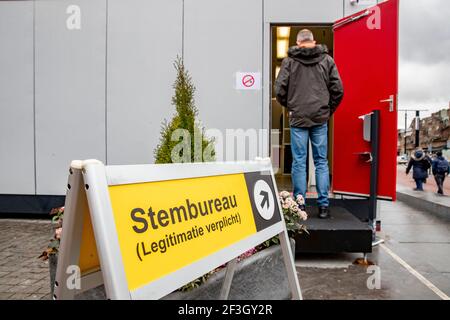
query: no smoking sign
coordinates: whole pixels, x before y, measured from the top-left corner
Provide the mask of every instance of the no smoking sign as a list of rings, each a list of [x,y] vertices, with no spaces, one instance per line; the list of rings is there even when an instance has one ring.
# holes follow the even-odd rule
[[[255,84],[255,80],[253,76],[248,74],[249,75],[245,75],[242,79],[242,83],[245,87],[249,88],[253,86]]]
[[[260,90],[261,88],[261,77],[260,73],[256,72],[237,72],[236,75],[236,89],[239,90]]]

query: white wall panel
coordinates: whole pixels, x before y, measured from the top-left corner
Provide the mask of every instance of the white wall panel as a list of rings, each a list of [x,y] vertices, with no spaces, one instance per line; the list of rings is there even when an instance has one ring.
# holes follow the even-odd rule
[[[313,0],[315,1],[307,0],[264,0],[264,5],[265,21],[272,23],[331,23],[343,17],[343,0]]]
[[[33,81],[33,3],[22,1],[0,1],[0,129],[0,194],[34,194],[35,190],[34,167]]]
[[[36,79],[35,87],[37,186],[37,193],[57,195],[65,193],[68,170],[71,160],[94,158],[105,161],[105,86],[106,26],[106,0],[97,0],[45,1],[36,1],[35,39]],[[72,5],[77,5],[81,11],[81,29],[67,29],[67,20],[72,16],[65,11]]]
[[[158,143],[161,124],[165,118],[169,118],[175,112],[175,107],[171,105],[171,100],[176,73],[173,64],[177,56],[182,56],[182,0],[155,1],[141,0],[110,0],[108,10],[108,34],[107,81],[108,85],[107,104],[107,142],[108,164],[123,164],[152,163],[154,159],[153,152]]]
[[[235,76],[236,72],[263,72],[262,58],[263,16],[261,0],[229,0],[225,1],[211,0],[185,0],[185,26],[184,30],[186,66],[191,73],[197,89],[196,100],[199,110],[200,118],[207,129],[215,128],[220,130],[224,133],[226,129],[258,129],[262,127],[262,90],[244,91],[236,90]]]

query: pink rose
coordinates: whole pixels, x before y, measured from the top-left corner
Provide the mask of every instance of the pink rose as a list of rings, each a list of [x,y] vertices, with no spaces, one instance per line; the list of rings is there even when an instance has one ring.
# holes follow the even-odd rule
[[[58,228],[55,230],[55,238],[59,240],[61,236],[62,231],[62,227]]]
[[[293,199],[291,198],[287,198],[285,201],[285,203],[289,206],[287,207],[291,207],[294,203]]]
[[[305,203],[305,201],[302,195],[298,195],[296,198],[297,203],[300,205],[304,205]]]
[[[283,192],[280,192],[280,197],[284,198],[288,198],[290,196],[289,192],[285,191],[281,191]]]
[[[305,211],[301,211],[300,209],[299,214],[302,219],[303,220],[307,220],[308,217],[306,212]]]

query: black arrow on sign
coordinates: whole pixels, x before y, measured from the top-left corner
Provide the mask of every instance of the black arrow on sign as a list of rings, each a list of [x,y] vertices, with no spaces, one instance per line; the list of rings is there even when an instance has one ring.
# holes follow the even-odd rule
[[[261,208],[265,208],[264,207],[267,202],[267,207],[269,207],[270,206],[269,201],[269,195],[267,191],[261,191],[260,194],[261,195],[263,196],[263,199],[261,203]]]

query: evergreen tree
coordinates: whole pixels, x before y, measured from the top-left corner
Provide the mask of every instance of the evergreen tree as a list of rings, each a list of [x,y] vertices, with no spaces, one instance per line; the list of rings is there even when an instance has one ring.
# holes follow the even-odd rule
[[[162,126],[160,142],[155,151],[155,163],[160,164],[164,163],[185,162],[200,162],[213,161],[215,156],[214,149],[213,140],[206,137],[204,133],[204,129],[200,127],[196,119],[198,115],[198,111],[196,107],[194,98],[195,88],[191,77],[185,67],[182,59],[178,57],[174,64],[177,73],[177,77],[173,86],[175,92],[172,98],[172,104],[177,109],[175,114],[170,122],[165,121]],[[179,129],[184,129],[181,133]]]

